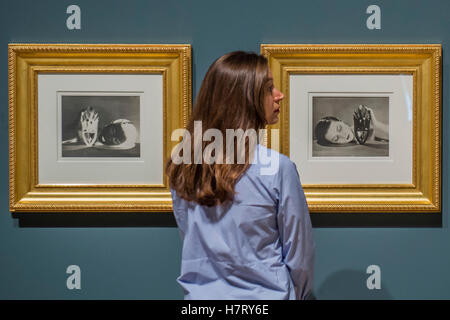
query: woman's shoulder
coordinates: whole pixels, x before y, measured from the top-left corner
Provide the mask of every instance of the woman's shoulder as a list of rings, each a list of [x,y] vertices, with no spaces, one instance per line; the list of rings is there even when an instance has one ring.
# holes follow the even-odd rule
[[[260,154],[267,155],[267,157],[276,157],[280,159],[280,162],[293,162],[287,156],[273,149],[267,147],[261,144],[257,144],[256,151]]]
[[[258,144],[256,150],[255,154],[253,158],[253,165],[251,171],[261,177],[266,176],[274,178],[275,177],[282,177],[287,175],[291,175],[298,172],[296,166],[293,161],[286,156],[277,151]]]

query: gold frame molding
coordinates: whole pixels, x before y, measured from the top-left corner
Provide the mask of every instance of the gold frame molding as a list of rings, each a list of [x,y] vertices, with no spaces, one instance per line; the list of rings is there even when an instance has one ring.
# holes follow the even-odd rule
[[[304,184],[303,186],[309,207],[311,212],[422,212],[441,212],[441,63],[442,50],[440,44],[388,45],[301,45],[261,44],[261,53],[268,58],[275,84],[285,94],[285,99],[281,102],[280,121],[269,128],[280,129],[279,140],[274,148],[289,157],[289,100],[289,74],[411,74],[413,78],[413,159],[412,184],[332,184]],[[270,147],[271,138],[269,129],[267,140]]]
[[[157,185],[39,185],[38,180],[38,151],[37,76],[41,73],[70,73],[117,74],[122,73],[137,74],[154,73],[163,75],[163,164],[170,157],[171,151],[176,144],[170,140],[173,130],[185,127],[191,112],[191,45],[86,44],[8,44],[9,70],[9,114],[10,212],[79,212],[118,211],[128,212],[143,211],[172,211],[172,202],[167,177],[163,174],[163,184]]]

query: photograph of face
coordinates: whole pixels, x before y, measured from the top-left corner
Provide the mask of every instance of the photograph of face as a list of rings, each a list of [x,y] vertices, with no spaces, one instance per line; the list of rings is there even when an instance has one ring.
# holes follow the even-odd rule
[[[312,157],[389,157],[389,96],[314,96],[312,99],[312,135],[313,139],[312,144]]]
[[[127,96],[105,95],[92,96],[84,95],[61,95],[61,157],[85,157],[89,158],[100,157],[140,157],[140,96]]]

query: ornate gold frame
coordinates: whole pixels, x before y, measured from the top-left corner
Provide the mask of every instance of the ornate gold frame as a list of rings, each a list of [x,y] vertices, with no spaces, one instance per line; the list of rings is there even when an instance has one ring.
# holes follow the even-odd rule
[[[292,45],[261,44],[261,53],[268,58],[275,84],[285,95],[285,99],[281,102],[280,121],[271,127],[280,129],[278,145],[281,153],[289,156],[289,74],[413,74],[413,173],[413,183],[409,185],[358,185],[354,184],[332,185],[303,185],[308,204],[312,212],[440,212],[441,206],[441,45]],[[269,147],[271,139],[269,129],[268,141]]]
[[[184,128],[191,112],[191,45],[174,45],[66,44],[8,44],[9,60],[9,138],[10,174],[10,211],[21,212],[43,212],[66,211],[74,212],[97,211],[172,211],[172,202],[167,178],[164,174],[163,185],[43,185],[38,184],[37,105],[37,74],[42,73],[141,73],[155,73],[163,75],[163,164],[170,156],[171,150],[177,143],[170,140],[172,131],[178,128]]]

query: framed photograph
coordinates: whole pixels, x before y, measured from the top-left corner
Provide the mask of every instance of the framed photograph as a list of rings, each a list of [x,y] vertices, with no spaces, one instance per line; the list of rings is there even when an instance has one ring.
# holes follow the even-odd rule
[[[191,111],[191,49],[189,45],[112,45],[66,44],[9,44],[10,198],[10,210],[15,212],[94,211],[172,211],[171,196],[164,167],[176,142],[171,140],[171,133],[176,129],[185,127]]]
[[[280,109],[280,121],[268,129],[267,145],[290,157],[296,164],[311,212],[440,212],[441,205],[441,45],[261,45],[261,52],[268,58],[275,84],[284,94]]]

